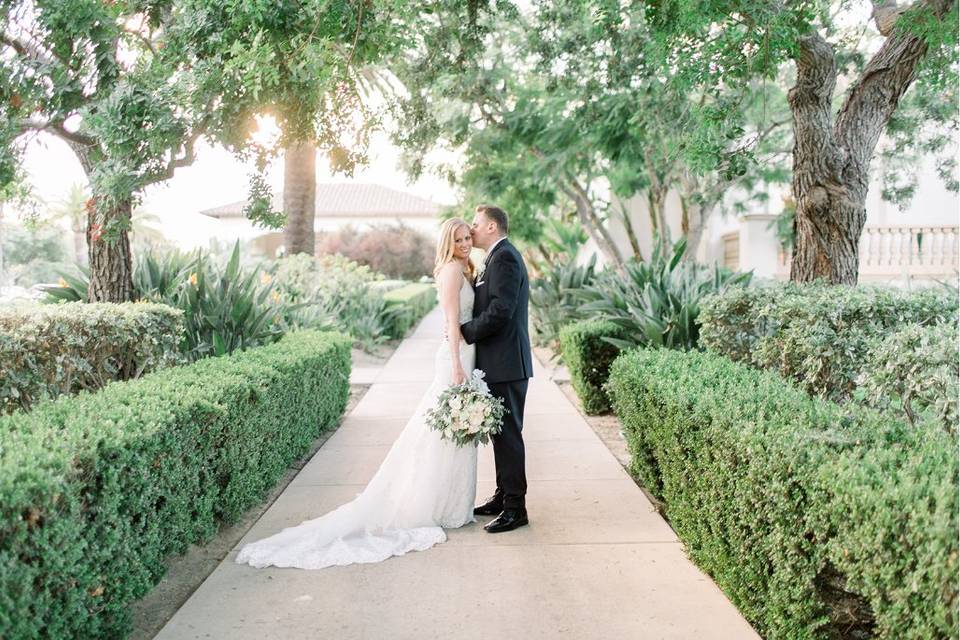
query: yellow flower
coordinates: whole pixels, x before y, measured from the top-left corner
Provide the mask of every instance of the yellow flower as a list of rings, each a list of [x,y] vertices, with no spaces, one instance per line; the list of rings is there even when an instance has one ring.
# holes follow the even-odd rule
[[[58,281],[59,286],[64,288],[68,287],[68,283],[66,282],[64,278],[60,277]]]
[[[193,286],[197,286],[198,281],[198,277],[196,271],[189,276],[189,281]]]
[[[278,292],[277,291],[273,291],[272,293],[271,291],[271,298],[275,304],[280,302],[280,296]]]
[[[270,283],[272,279],[272,277],[267,273],[262,273],[260,278],[261,284],[265,285]]]

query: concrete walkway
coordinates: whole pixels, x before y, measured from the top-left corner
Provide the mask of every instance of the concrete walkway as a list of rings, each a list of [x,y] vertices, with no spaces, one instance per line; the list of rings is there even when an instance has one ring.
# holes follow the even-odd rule
[[[241,640],[477,638],[571,639],[670,638],[683,639],[758,638],[752,629],[711,580],[687,559],[677,538],[538,362],[528,392],[524,436],[527,452],[529,526],[506,534],[488,535],[479,522],[450,532],[446,544],[376,564],[307,571],[292,569],[255,569],[235,564],[236,547],[159,633],[158,640],[205,638]],[[373,378],[373,385],[339,428],[243,539],[238,546],[324,513],[353,498],[372,476],[429,384],[441,324],[435,309]],[[492,494],[494,473],[492,448],[480,450],[478,498]]]

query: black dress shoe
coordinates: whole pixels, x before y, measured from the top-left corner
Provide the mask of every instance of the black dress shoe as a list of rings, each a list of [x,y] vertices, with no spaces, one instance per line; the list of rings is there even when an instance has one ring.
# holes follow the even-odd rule
[[[528,517],[525,509],[505,509],[499,516],[483,527],[488,533],[497,533],[509,531],[528,524]]]
[[[500,514],[503,510],[502,498],[496,497],[491,498],[485,503],[475,507],[473,511],[474,515],[488,516]]]

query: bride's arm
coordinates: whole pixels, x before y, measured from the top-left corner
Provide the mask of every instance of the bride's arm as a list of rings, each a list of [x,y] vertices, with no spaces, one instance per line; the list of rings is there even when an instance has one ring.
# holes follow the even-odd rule
[[[451,353],[452,367],[452,384],[461,384],[466,378],[460,358],[460,352],[461,334],[459,320],[460,289],[464,277],[459,266],[455,263],[449,263],[442,268],[438,275],[440,301],[444,314],[446,324],[445,331],[448,347]]]

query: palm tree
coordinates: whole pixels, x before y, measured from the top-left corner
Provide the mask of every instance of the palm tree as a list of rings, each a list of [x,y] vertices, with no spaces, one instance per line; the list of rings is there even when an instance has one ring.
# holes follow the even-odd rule
[[[312,141],[294,143],[284,149],[284,157],[283,211],[286,215],[286,224],[284,228],[284,242],[287,256],[297,253],[315,254],[315,237],[314,226],[316,190],[316,149]]]
[[[86,265],[88,258],[86,239],[87,216],[86,203],[90,197],[87,187],[80,183],[73,183],[66,194],[59,202],[54,212],[57,217],[68,219],[73,236],[73,243],[75,260],[78,265]]]

